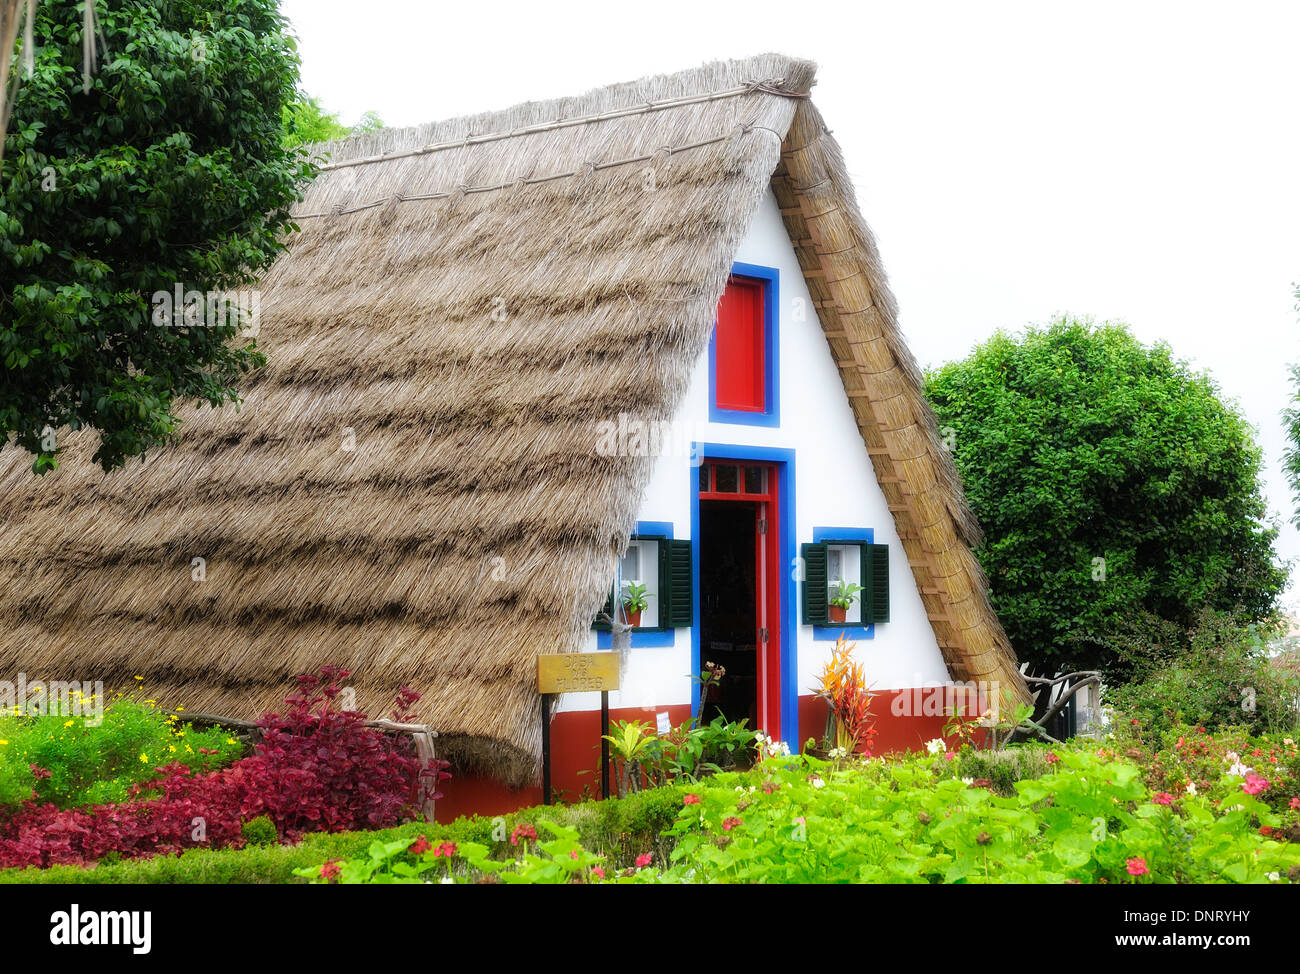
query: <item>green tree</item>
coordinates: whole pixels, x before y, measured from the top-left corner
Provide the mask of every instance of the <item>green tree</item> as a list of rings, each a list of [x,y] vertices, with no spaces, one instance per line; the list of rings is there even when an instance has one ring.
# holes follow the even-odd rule
[[[100,436],[95,459],[106,471],[164,442],[175,430],[178,402],[204,401],[215,407],[236,399],[239,377],[263,361],[256,347],[253,302],[227,317],[224,294],[250,287],[282,250],[292,206],[314,169],[302,153],[282,146],[283,109],[295,99],[299,58],[275,0],[121,0],[98,4],[99,66],[83,90],[82,12],[71,0],[45,0],[35,18],[35,73],[24,80],[14,103],[0,189],[0,448],[9,440],[33,454],[37,473],[55,466],[59,435],[64,428],[94,428]],[[193,318],[168,315],[159,295],[174,295],[177,288],[202,302]]]
[[[1278,528],[1265,524],[1266,508],[1260,485],[1261,454],[1251,428],[1234,406],[1222,400],[1213,379],[1172,358],[1168,345],[1142,346],[1123,325],[1062,318],[1016,337],[1000,332],[965,359],[940,368],[927,376],[927,390],[987,539],[977,554],[989,579],[993,603],[1019,655],[1041,671],[1063,666],[1099,668],[1118,676],[1124,665],[1114,650],[1114,636],[1141,612],[1188,627],[1202,607],[1234,612],[1249,620],[1270,615],[1287,576],[1272,550]]]
[[[374,111],[365,111],[356,125],[350,128],[340,123],[338,114],[325,111],[318,97],[300,93],[293,103],[285,108],[283,144],[287,147],[294,147],[344,138],[350,135],[374,132],[385,127],[382,118]]]
[[[1300,528],[1300,364],[1293,364],[1290,369],[1293,388],[1291,404],[1283,411],[1283,417],[1287,446],[1284,451],[1283,462],[1284,471],[1292,490],[1296,506],[1291,522]],[[1300,312],[1300,285],[1296,285],[1295,294],[1297,301],[1296,310]]]

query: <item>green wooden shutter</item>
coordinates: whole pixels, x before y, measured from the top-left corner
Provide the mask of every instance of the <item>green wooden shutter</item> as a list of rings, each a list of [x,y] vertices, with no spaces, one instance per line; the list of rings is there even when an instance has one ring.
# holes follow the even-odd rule
[[[667,628],[688,627],[693,626],[692,565],[692,541],[669,539],[661,542],[660,560],[662,565],[667,562],[666,585],[664,574],[661,570],[660,617],[661,625]]]
[[[828,588],[827,545],[823,543],[805,543],[800,546],[803,563],[802,602],[802,622],[806,625],[823,625],[829,622],[828,607],[829,603]]]
[[[864,581],[864,608],[867,608],[867,595],[869,599],[870,623],[885,623],[889,621],[890,602],[889,587],[889,549],[887,545],[873,544],[865,547],[869,549],[869,585]]]

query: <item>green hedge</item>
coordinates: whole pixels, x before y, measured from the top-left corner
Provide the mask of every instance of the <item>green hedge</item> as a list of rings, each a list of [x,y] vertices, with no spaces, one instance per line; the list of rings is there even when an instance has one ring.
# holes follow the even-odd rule
[[[491,843],[495,819],[474,815],[443,825],[416,822],[387,830],[310,835],[294,846],[252,846],[237,850],[190,850],[179,856],[129,860],[89,867],[69,866],[0,870],[0,884],[46,883],[61,884],[209,884],[300,883],[304,880],[293,875],[294,868],[319,865],[328,860],[364,857],[371,843],[426,836],[432,841]],[[535,806],[504,817],[507,831],[518,823],[549,819],[578,829],[585,845],[624,866],[641,853],[649,850],[666,857],[672,841],[659,835],[673,824],[686,788],[668,787],[634,794],[622,799],[553,807]]]

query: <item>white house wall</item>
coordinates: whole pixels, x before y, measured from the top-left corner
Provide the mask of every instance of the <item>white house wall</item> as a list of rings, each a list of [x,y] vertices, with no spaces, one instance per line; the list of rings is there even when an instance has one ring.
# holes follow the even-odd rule
[[[735,261],[779,269],[780,426],[775,428],[709,422],[708,351],[697,362],[688,392],[675,421],[682,441],[783,448],[795,450],[795,555],[800,543],[813,541],[813,526],[874,528],[874,541],[890,547],[890,620],[875,627],[874,639],[858,639],[855,657],[864,664],[872,689],[893,689],[947,682],[949,677],[886,502],[862,440],[774,198],[769,189]],[[632,647],[623,674],[623,690],[611,693],[610,707],[642,707],[648,711],[691,701],[692,629],[677,628],[672,647]],[[691,537],[691,457],[682,451],[660,457],[637,520],[672,522],[676,539]],[[814,639],[812,626],[798,626],[798,695],[809,695],[834,643]],[[562,710],[591,710],[599,707],[599,694],[569,694],[559,702]],[[594,651],[598,644],[594,632],[586,648]],[[801,604],[795,603],[796,619],[801,618]]]

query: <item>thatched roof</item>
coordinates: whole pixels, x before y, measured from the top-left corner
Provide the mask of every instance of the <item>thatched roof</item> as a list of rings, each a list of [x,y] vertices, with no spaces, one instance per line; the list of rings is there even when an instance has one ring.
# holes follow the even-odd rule
[[[380,716],[401,683],[422,691],[424,714],[453,756],[518,783],[534,776],[539,748],[534,656],[581,648],[644,496],[654,459],[598,456],[598,423],[624,412],[649,420],[672,417],[707,341],[732,260],[769,185],[774,189],[944,655],[955,679],[996,679],[1023,695],[1014,656],[989,605],[985,582],[969,549],[979,535],[897,325],[894,302],[838,149],[809,98],[812,63],[769,54],[418,128],[383,131],[330,146],[335,161],[299,205],[301,230],[264,282],[261,341],[271,363],[248,381],[243,408],[191,410],[173,447],[108,477],[88,460],[94,444],[74,434],[58,471],[38,481],[15,449],[0,450],[0,671],[128,684],[137,673],[161,702],[245,717],[277,706],[292,675],[331,661],[355,672],[360,708]],[[206,558],[206,582],[191,580],[192,558]],[[342,450],[346,428],[355,432],[356,450]]]

